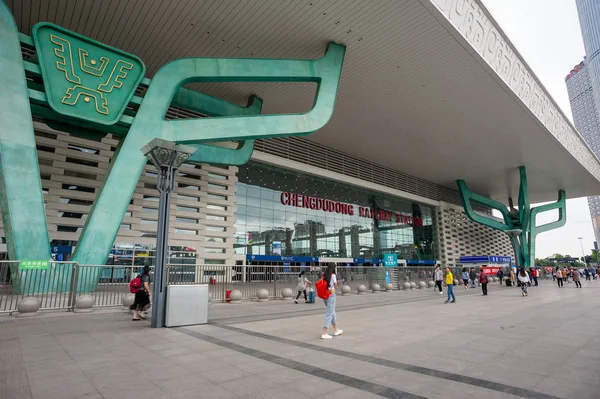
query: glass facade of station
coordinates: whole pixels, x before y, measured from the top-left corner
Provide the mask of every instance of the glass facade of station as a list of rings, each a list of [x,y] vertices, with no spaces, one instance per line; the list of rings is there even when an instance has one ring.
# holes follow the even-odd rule
[[[383,253],[396,253],[399,259],[434,260],[434,207],[306,174],[256,162],[250,162],[244,166],[239,167],[237,187],[237,199],[235,247],[236,254],[255,255],[308,256],[350,258],[381,258]]]

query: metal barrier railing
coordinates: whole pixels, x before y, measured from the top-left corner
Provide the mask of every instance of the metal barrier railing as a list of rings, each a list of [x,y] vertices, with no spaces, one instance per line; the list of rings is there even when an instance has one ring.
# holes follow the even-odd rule
[[[11,312],[17,309],[18,300],[25,296],[34,296],[40,301],[40,309],[62,309],[71,307],[74,302],[73,289],[74,275],[76,268],[74,263],[64,262],[49,262],[47,269],[29,269],[25,270],[19,269],[19,261],[0,261],[0,312]]]
[[[91,295],[94,299],[94,306],[99,307],[123,306],[123,296],[129,294],[129,282],[142,271],[142,266],[122,265],[81,265],[69,262],[49,262],[48,268],[43,270],[20,270],[18,261],[0,261],[0,313],[17,311],[18,301],[26,296],[36,297],[40,302],[40,309],[65,309],[74,310],[78,295]],[[183,264],[168,264],[167,269],[167,283],[171,285],[188,284],[208,284],[211,296],[214,301],[227,301],[228,293],[234,290],[240,291],[243,299],[257,299],[259,290],[266,289],[270,298],[280,298],[285,287],[291,289],[294,296],[297,292],[298,274],[304,270],[306,278],[313,284],[321,278],[326,266],[295,266]],[[337,273],[338,281],[351,287],[355,293],[359,285],[364,285],[370,290],[375,282],[383,288],[393,274],[394,289],[401,289],[404,282],[409,281],[417,283],[421,281],[427,282],[433,279],[434,268],[429,266],[388,268],[377,266],[338,266]],[[459,278],[458,272],[454,275]]]

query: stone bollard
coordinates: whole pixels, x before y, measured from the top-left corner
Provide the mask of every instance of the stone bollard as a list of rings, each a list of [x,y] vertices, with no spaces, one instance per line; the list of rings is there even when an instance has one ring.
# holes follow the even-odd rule
[[[40,300],[34,297],[27,296],[23,298],[18,302],[17,307],[18,313],[17,317],[29,317],[37,315],[37,313],[40,307]]]
[[[454,286],[456,287],[460,286],[460,284],[459,280],[454,280]]]
[[[409,290],[411,289],[411,285],[410,282],[406,281],[408,282],[404,282],[403,285],[404,290]]]
[[[386,292],[390,292],[393,291],[393,286],[394,288],[393,284],[386,284],[385,286]]]
[[[372,292],[375,293],[379,293],[381,290],[381,288],[379,284],[375,283],[372,286]]]
[[[420,281],[418,285],[419,289],[423,289],[427,287],[427,283],[423,281]]]
[[[75,312],[80,313],[85,313],[92,312],[95,300],[91,295],[80,295],[76,300]]]
[[[135,294],[130,293],[128,294],[123,295],[122,299],[122,303],[125,309],[127,310],[131,310],[131,306],[133,305],[135,298]]]
[[[410,282],[410,289],[413,290],[417,288],[417,284],[414,282]]]
[[[285,288],[281,291],[282,297],[285,300],[291,300],[293,297],[293,292],[291,288]]]
[[[242,295],[240,291],[238,290],[233,290],[230,294],[230,303],[235,304],[239,304],[241,303]]]
[[[359,295],[365,294],[367,290],[366,286],[362,284],[361,284],[357,287],[357,291]]]
[[[433,288],[435,286],[435,282],[430,280],[429,282],[428,280],[428,286],[429,288]]]
[[[343,296],[350,295],[351,295],[351,287],[348,285],[343,285],[341,289],[342,294]]]
[[[267,289],[260,289],[258,292],[257,296],[258,298],[258,302],[267,302],[269,298],[269,293]]]

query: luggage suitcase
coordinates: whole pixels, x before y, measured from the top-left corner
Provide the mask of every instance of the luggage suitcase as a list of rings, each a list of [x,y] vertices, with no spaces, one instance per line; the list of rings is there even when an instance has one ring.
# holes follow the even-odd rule
[[[308,293],[308,303],[315,303],[315,298],[316,294],[314,290],[310,290]]]

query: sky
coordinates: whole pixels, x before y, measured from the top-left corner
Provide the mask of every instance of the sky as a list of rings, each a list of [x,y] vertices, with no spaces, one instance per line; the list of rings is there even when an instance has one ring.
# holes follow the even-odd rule
[[[524,59],[566,115],[573,121],[564,78],[574,66],[581,62],[585,54],[580,28],[575,0],[481,0]],[[567,222],[565,226],[539,235],[536,241],[536,258],[544,258],[558,253],[579,257],[583,256],[579,237],[583,237],[582,244],[587,255],[593,247],[594,235],[586,198],[567,199]],[[549,212],[538,217],[537,225],[556,220],[559,213]]]

